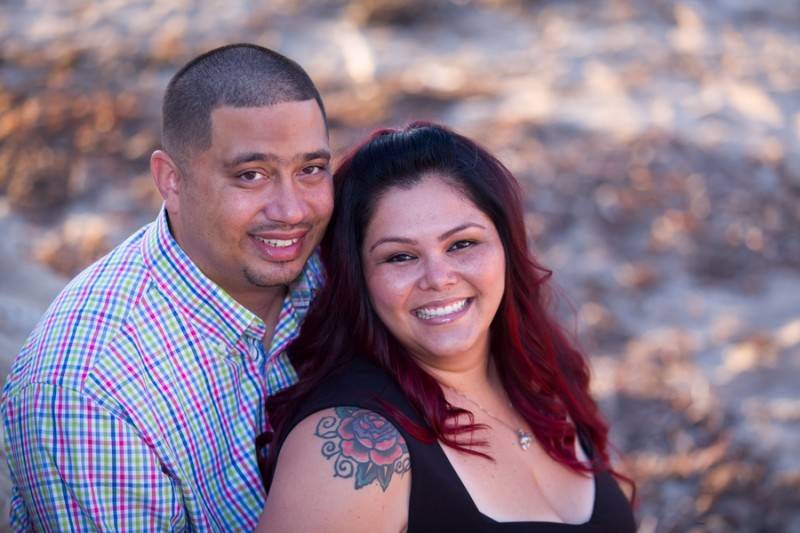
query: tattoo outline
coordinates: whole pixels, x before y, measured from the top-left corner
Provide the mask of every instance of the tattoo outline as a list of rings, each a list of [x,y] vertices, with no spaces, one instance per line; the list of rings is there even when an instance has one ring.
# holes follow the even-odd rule
[[[322,456],[333,461],[334,477],[354,478],[356,490],[376,482],[385,493],[394,474],[402,475],[410,470],[410,458],[405,440],[396,428],[382,416],[372,411],[356,407],[335,407],[333,415],[324,416],[317,424],[314,435],[325,441],[321,449]]]

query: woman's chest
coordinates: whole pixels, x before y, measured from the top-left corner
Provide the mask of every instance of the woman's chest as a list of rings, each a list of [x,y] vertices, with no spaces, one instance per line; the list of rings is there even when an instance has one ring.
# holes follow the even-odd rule
[[[526,449],[521,448],[511,437],[502,434],[489,437],[485,451],[493,460],[468,454],[443,446],[442,450],[448,462],[477,508],[481,513],[499,522],[524,521],[538,521],[577,524],[586,523],[593,514],[596,489],[593,476],[578,473],[550,458],[535,442]]]

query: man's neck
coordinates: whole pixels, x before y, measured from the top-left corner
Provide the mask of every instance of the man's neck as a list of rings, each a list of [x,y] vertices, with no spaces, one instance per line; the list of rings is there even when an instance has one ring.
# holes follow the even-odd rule
[[[288,289],[283,292],[280,298],[275,299],[272,303],[267,313],[263,315],[259,315],[264,322],[266,327],[263,342],[266,350],[269,351],[273,336],[279,320],[284,298]]]
[[[235,288],[223,285],[212,273],[211,269],[205,268],[198,257],[194,257],[187,251],[187,247],[180,234],[176,222],[172,220],[168,211],[166,217],[168,228],[173,238],[178,245],[197,267],[204,274],[216,284],[224,289],[237,302],[260,318],[266,324],[265,345],[268,347],[278,321],[283,301],[288,291],[288,287],[283,285],[268,287],[260,287],[254,291],[254,286],[248,285]]]
[[[277,325],[284,300],[288,291],[287,286],[281,286],[245,295],[232,295],[234,299],[261,319],[264,323],[266,327],[266,332],[264,338],[264,344],[266,348],[269,348],[274,331]]]

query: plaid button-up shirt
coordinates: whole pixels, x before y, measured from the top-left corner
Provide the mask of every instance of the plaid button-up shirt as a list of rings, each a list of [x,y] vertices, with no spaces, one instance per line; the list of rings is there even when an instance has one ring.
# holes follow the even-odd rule
[[[263,348],[266,325],[201,273],[172,238],[163,209],[157,220],[143,228],[72,281],[55,300],[18,355],[5,387],[2,407],[7,456],[14,488],[11,505],[11,522],[14,530],[79,531],[241,531],[254,529],[265,500],[255,450],[255,437],[268,428],[264,407],[266,398],[297,379],[285,353],[323,276],[316,253],[286,295],[269,351]]]

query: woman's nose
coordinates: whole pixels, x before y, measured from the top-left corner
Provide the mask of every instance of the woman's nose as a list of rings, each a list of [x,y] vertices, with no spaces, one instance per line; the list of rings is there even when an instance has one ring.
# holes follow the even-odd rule
[[[455,283],[458,277],[457,273],[451,264],[448,262],[446,257],[434,257],[430,258],[426,258],[424,262],[424,268],[420,282],[420,287],[424,290],[441,290]]]

